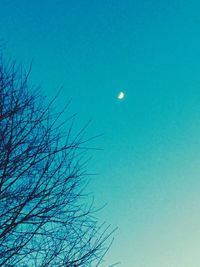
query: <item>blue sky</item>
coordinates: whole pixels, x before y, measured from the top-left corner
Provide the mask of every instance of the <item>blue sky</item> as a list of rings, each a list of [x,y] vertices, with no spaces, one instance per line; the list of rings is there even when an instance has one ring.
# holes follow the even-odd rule
[[[119,227],[115,241],[107,256],[106,267],[110,262],[121,261],[121,266],[130,267],[200,267],[199,247],[200,243],[200,112],[200,1],[133,1],[104,0],[98,1],[91,0],[77,1],[44,1],[0,0],[0,38],[7,43],[4,50],[7,57],[14,57],[18,62],[27,67],[33,58],[31,84],[41,85],[43,93],[50,98],[54,95],[59,87],[63,85],[63,90],[58,102],[58,108],[63,106],[68,99],[73,98],[69,112],[78,112],[77,128],[81,127],[88,119],[92,119],[92,124],[88,130],[89,134],[105,133],[102,137],[92,143],[105,150],[93,154],[93,159],[90,167],[91,171],[100,174],[92,178],[89,188],[94,193],[97,206],[107,203],[107,207],[99,213],[99,217],[115,226]],[[127,94],[122,102],[117,100],[117,93],[122,90]]]

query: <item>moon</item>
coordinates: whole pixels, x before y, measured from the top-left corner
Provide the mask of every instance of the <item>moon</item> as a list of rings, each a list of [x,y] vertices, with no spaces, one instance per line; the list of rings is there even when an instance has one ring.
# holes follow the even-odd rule
[[[119,92],[117,97],[120,101],[121,100],[123,99],[125,95],[124,92],[120,91],[122,92]]]

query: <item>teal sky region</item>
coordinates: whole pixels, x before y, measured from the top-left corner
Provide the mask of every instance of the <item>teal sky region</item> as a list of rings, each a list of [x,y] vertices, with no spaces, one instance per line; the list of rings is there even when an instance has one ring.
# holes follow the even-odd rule
[[[82,1],[54,0],[44,1],[0,0],[0,38],[4,44],[3,53],[8,57],[15,58],[18,63],[28,67],[33,59],[33,67],[30,80],[32,84],[41,86],[43,92],[49,99],[53,97],[59,88],[63,85],[63,90],[58,100],[59,109],[72,97],[69,114],[78,113],[76,125],[78,130],[89,119],[93,119],[87,133],[92,134],[105,133],[102,137],[93,141],[92,146],[103,148],[103,151],[91,152],[93,157],[88,170],[99,174],[91,178],[88,190],[94,193],[96,206],[108,205],[97,215],[118,229],[115,235],[115,242],[106,257],[105,266],[118,261],[125,267],[196,267],[200,265],[200,117],[200,1],[175,0],[163,1],[153,0],[149,1],[87,0]],[[122,102],[116,97],[120,91],[124,91],[126,95]]]

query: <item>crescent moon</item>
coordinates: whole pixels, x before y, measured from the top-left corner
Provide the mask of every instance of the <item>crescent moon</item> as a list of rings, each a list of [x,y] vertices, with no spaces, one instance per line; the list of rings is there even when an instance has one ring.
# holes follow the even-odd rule
[[[124,92],[121,91],[121,93],[120,91],[117,98],[120,100],[122,100],[123,99],[125,95]]]

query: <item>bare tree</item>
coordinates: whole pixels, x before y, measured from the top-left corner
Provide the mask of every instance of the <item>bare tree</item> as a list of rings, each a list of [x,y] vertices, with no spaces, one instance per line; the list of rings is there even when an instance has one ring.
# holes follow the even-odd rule
[[[84,156],[88,149],[87,144],[89,140],[85,138],[85,127],[76,134],[72,133],[74,117],[61,123],[60,117],[64,111],[57,113],[52,109],[53,100],[47,105],[38,90],[30,89],[27,81],[30,72],[24,73],[11,62],[6,62],[1,58],[0,65],[0,266],[14,266],[18,267],[25,266],[66,266],[99,266],[109,246],[108,238],[110,238],[111,233],[105,225],[99,225],[97,220],[93,216],[93,210],[92,206],[85,205],[84,195],[82,191],[86,174]]]

